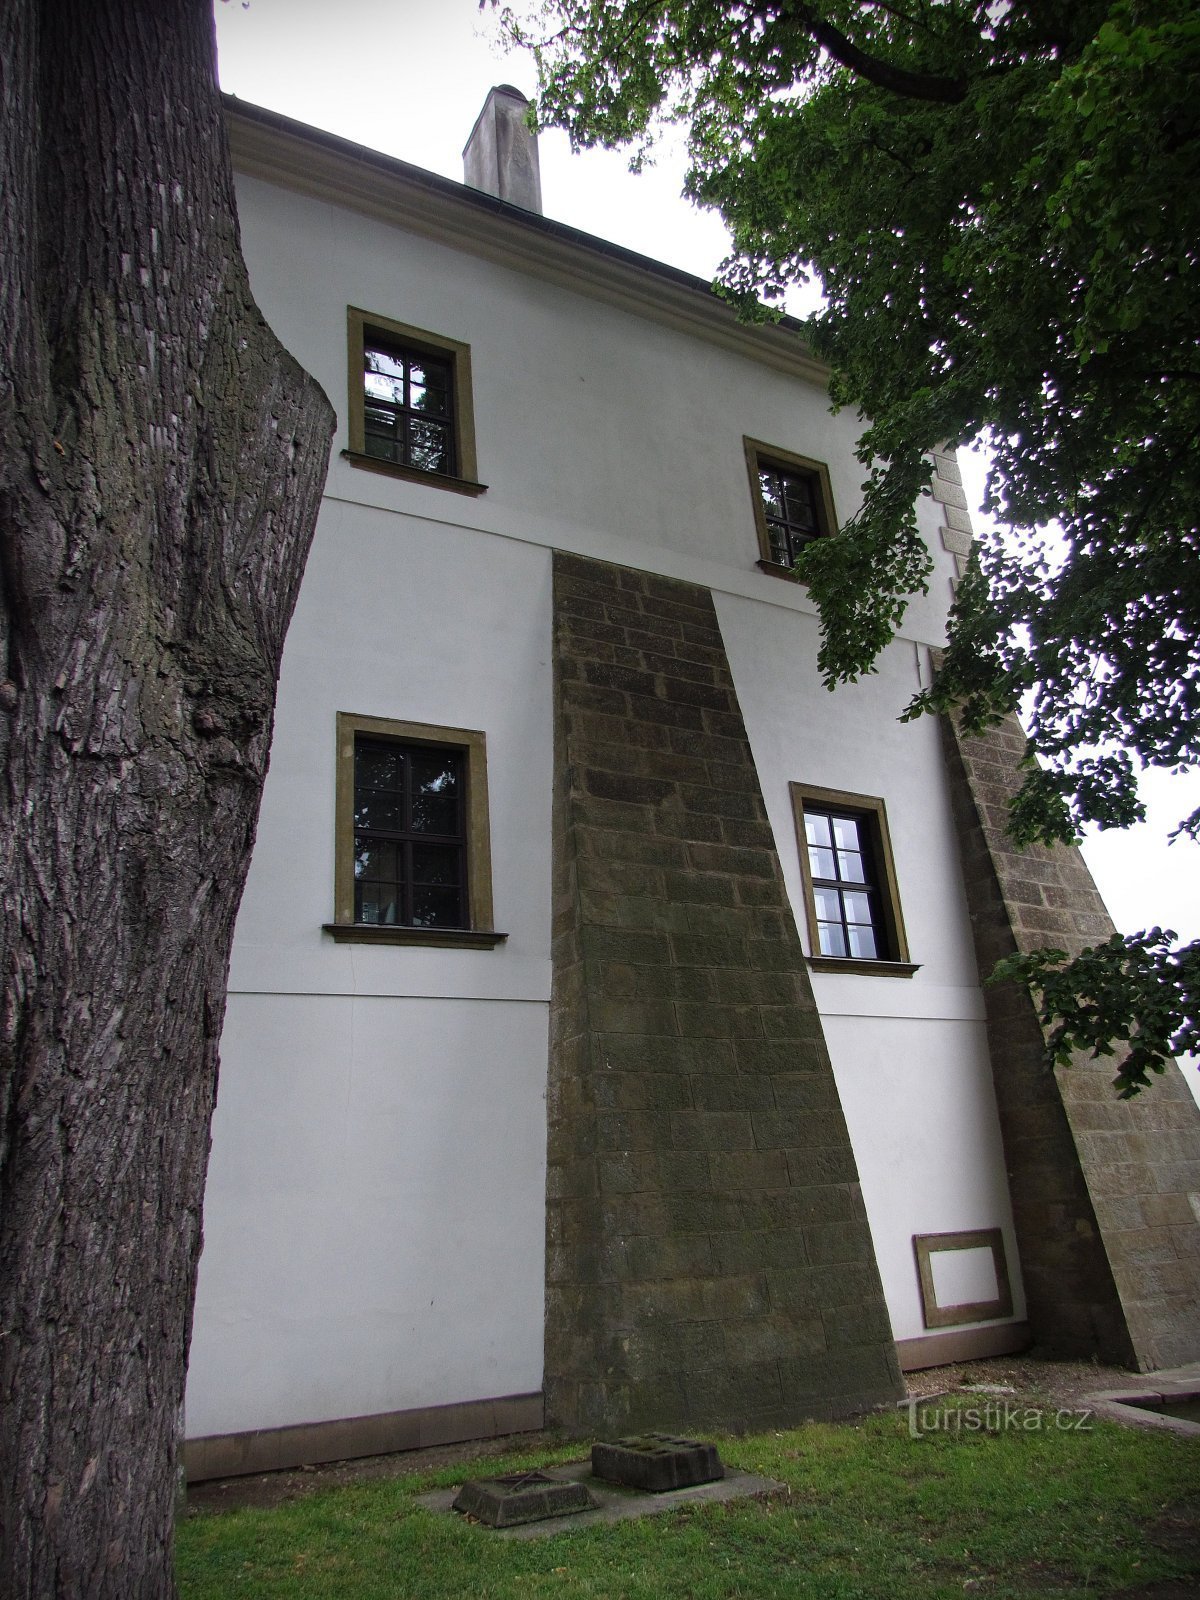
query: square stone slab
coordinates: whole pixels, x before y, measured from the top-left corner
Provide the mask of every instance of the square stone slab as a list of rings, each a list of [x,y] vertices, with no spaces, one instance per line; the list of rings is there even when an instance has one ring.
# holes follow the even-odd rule
[[[585,1485],[579,1482],[565,1482],[535,1470],[486,1480],[477,1480],[466,1482],[452,1502],[452,1509],[475,1518],[488,1527],[505,1528],[572,1514],[592,1508],[594,1502]]]
[[[596,1443],[591,1452],[592,1473],[596,1478],[653,1493],[688,1487],[723,1479],[725,1471],[715,1446],[654,1431],[612,1443]]]

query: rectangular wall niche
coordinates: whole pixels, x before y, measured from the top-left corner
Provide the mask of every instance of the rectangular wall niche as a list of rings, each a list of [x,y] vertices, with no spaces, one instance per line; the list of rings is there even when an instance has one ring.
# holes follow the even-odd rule
[[[1001,1229],[997,1228],[940,1234],[914,1235],[913,1240],[920,1283],[924,1323],[927,1328],[940,1328],[1012,1316],[1013,1304]]]

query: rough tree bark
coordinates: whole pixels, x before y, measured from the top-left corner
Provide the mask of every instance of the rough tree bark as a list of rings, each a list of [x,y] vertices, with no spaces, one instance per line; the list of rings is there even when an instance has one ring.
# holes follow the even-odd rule
[[[5,0],[0,12],[0,666],[0,1026],[0,1593],[9,1598],[169,1596],[174,1472],[228,960],[268,756],[279,660],[317,513],[333,415],[324,395],[277,343],[252,301],[240,249],[214,66],[210,0]]]

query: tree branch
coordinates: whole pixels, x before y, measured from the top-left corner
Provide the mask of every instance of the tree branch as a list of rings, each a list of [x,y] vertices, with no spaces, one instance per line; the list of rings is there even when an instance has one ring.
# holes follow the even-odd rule
[[[882,60],[864,51],[831,23],[797,0],[783,0],[777,11],[778,18],[793,22],[835,60],[857,75],[892,93],[908,98],[949,105],[961,103],[966,97],[968,80],[910,71]]]

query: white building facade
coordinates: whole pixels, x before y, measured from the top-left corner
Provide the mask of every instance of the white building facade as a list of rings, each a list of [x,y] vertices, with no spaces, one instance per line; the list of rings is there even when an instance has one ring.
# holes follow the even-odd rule
[[[935,571],[871,678],[829,694],[817,678],[818,619],[805,587],[774,568],[782,539],[834,532],[860,504],[855,417],[830,414],[823,375],[792,327],[742,328],[702,284],[512,205],[260,113],[230,111],[244,249],[256,298],[277,335],[324,387],[340,415],[322,511],[284,659],[270,773],[234,950],[187,1399],[190,1472],[204,1476],[540,1426],[546,1389],[547,1165],[556,759],[555,552],[710,592],[786,892],[793,910],[857,1172],[879,1282],[900,1366],[1017,1348],[1029,1338],[1022,1269],[950,780],[936,723],[896,720],[929,675],[969,532],[952,460],[939,457],[938,493],[917,508]],[[797,832],[801,808],[860,826],[873,905],[870,944],[837,960],[828,941],[856,940],[862,897]],[[369,773],[396,754],[416,772],[403,795]],[[373,348],[389,357],[381,387],[363,374]],[[774,493],[810,496],[771,524]],[[703,1290],[704,1261],[684,1274]],[[444,756],[459,765],[419,778]]]

